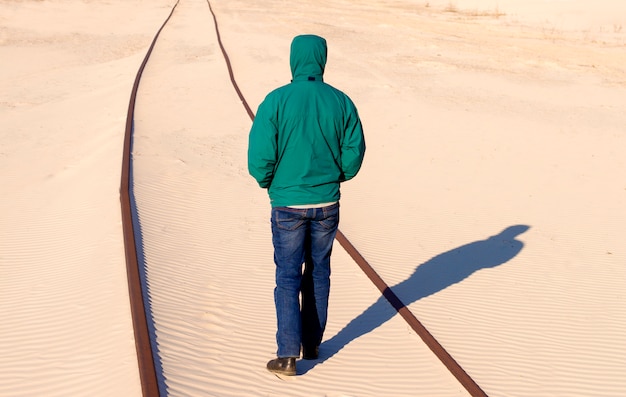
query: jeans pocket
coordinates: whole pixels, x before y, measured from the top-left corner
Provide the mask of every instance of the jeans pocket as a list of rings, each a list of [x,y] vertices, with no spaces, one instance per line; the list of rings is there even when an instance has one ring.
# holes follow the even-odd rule
[[[289,211],[274,209],[272,212],[272,221],[277,228],[285,230],[296,230],[305,223],[305,221],[299,211]]]
[[[327,230],[331,230],[338,227],[339,219],[339,206],[332,206],[323,209],[324,217],[323,219],[319,221],[320,225]]]

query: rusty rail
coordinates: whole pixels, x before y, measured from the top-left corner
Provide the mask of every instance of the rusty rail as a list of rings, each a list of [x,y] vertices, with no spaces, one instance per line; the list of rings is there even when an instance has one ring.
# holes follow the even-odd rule
[[[142,393],[144,397],[152,397],[159,396],[159,384],[156,371],[146,311],[149,309],[145,304],[139,267],[130,194],[131,153],[132,147],[132,137],[134,121],[134,113],[137,93],[142,74],[158,38],[161,32],[173,14],[178,2],[177,0],[169,15],[157,32],[145,56],[136,76],[132,90],[127,114],[124,141],[120,193],[123,231],[131,311]]]
[[[487,397],[487,395],[478,385],[431,334],[389,287],[375,271],[358,251],[350,242],[339,229],[335,238],[376,286],[390,303],[420,337],[423,341],[473,397]],[[221,39],[218,27],[216,15],[214,13],[209,0],[206,0],[213,16],[218,42],[224,57],[232,84],[242,102],[243,105],[251,120],[254,120],[254,114],[247,102],[235,80],[234,74],[231,63]]]
[[[133,121],[136,97],[141,76],[157,40],[161,32],[173,14],[179,0],[178,0],[165,21],[155,36],[137,74],[131,95],[126,124],[121,186],[120,191],[129,289],[133,322],[143,396],[150,397],[159,395],[158,383],[147,318],[140,276],[130,196],[130,177]],[[423,325],[376,272],[339,229],[336,239],[383,295],[462,385],[473,397],[486,397],[488,396]],[[217,39],[227,67],[231,82],[249,117],[253,121],[255,116],[242,93],[236,81],[230,59],[222,42],[217,19],[209,0],[207,4],[213,17]]]
[[[341,231],[337,231],[336,239],[380,291],[382,294],[411,327],[438,358],[466,389],[473,397],[484,397],[488,396],[443,347],[407,307],[377,273],[345,236]]]

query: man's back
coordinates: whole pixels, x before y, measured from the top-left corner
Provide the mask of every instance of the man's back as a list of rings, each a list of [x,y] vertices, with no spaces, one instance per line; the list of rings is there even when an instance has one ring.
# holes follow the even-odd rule
[[[339,201],[339,185],[342,181],[349,180],[358,172],[363,158],[365,147],[361,125],[356,108],[348,96],[324,82],[322,77],[326,60],[325,41],[317,36],[300,36],[302,40],[294,40],[291,54],[292,82],[271,92],[259,107],[250,135],[249,150],[249,171],[262,187],[269,188],[269,193],[273,206],[303,205]]]

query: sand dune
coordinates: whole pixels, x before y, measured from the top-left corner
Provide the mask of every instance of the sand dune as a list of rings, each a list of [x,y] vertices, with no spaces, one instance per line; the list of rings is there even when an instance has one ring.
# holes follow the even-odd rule
[[[326,79],[353,97],[365,125],[368,152],[361,174],[343,186],[341,230],[422,322],[490,396],[624,396],[626,310],[624,306],[626,209],[625,161],[626,80],[622,7],[607,0],[588,5],[583,2],[491,1],[358,2],[343,0],[318,2],[248,1],[212,2],[239,86],[254,110],[268,91],[289,81],[288,50],[291,37],[302,32],[321,34],[330,42]],[[167,395],[263,395],[442,396],[468,394],[391,307],[340,246],[335,247],[329,325],[319,361],[299,361],[299,377],[281,381],[263,368],[274,354],[273,269],[267,196],[246,173],[246,146],[250,120],[231,85],[206,1],[182,0],[160,38],[141,81],[136,112],[133,154],[133,191],[139,222],[140,261],[145,267],[162,387]],[[3,187],[0,230],[1,395],[140,395],[128,301],[118,195],[125,114],[133,78],[152,38],[175,2],[171,1],[78,2],[56,1],[0,1],[0,59],[0,97],[0,176]]]
[[[138,64],[162,18],[162,9],[155,5],[132,3],[122,6],[68,2],[24,2],[2,1],[0,7],[0,163],[2,188],[0,232],[0,357],[0,396],[140,395],[139,381],[128,299],[119,206],[119,186],[124,122],[129,92]],[[119,29],[112,35],[106,27],[119,21]],[[143,20],[132,16],[143,12]]]

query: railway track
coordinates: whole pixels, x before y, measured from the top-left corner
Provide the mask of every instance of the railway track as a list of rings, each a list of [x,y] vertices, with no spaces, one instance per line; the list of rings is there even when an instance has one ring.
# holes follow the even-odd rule
[[[178,0],[157,32],[141,64],[136,76],[130,97],[125,130],[120,195],[129,291],[140,378],[143,396],[160,396],[159,384],[151,338],[150,327],[146,309],[138,257],[135,225],[136,219],[131,196],[131,178],[132,168],[131,157],[135,106],[140,80],[161,32],[173,15],[180,1]],[[382,294],[451,373],[473,397],[488,396],[422,324],[378,274],[341,231],[338,231],[336,239]],[[217,18],[209,0],[207,4],[213,18],[217,40],[227,67],[232,85],[251,120],[255,119],[254,115],[236,81],[229,57],[221,39]]]

